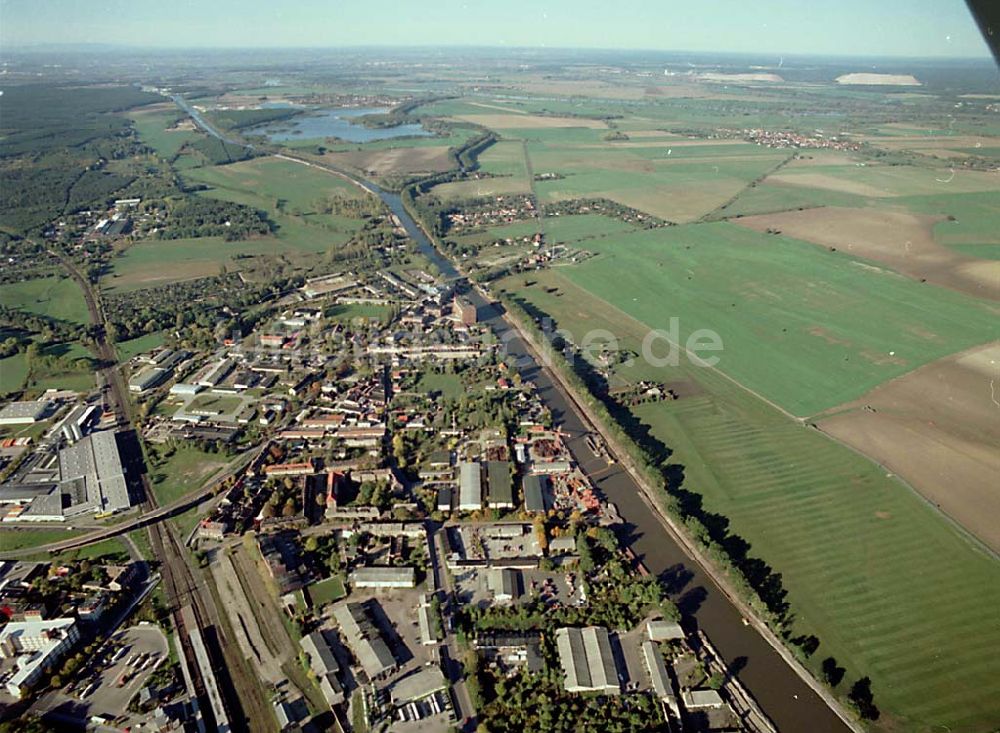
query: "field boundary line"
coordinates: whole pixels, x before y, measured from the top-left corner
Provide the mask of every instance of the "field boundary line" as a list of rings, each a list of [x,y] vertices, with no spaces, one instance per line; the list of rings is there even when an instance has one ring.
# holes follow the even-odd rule
[[[700,217],[696,223],[703,223],[719,219],[709,219],[736,202],[743,195],[754,188],[796,158],[796,153],[793,152],[786,158],[747,184],[729,199]],[[720,217],[721,220],[729,217]]]

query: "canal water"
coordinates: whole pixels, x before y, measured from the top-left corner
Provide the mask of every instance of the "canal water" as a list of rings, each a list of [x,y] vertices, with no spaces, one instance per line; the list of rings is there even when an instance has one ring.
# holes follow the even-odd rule
[[[389,108],[336,108],[316,111],[298,115],[289,119],[257,126],[244,131],[249,135],[266,135],[271,142],[281,142],[301,140],[322,139],[332,137],[349,142],[362,143],[381,140],[417,136],[428,136],[432,134],[417,123],[407,124],[384,128],[370,128],[354,122],[356,118],[372,114],[385,114]]]

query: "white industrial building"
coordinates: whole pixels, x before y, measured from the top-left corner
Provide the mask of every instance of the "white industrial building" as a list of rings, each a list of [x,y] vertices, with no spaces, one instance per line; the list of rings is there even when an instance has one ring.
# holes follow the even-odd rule
[[[371,566],[356,569],[349,575],[348,579],[351,585],[356,588],[374,588],[378,589],[395,588],[415,588],[415,568],[403,566]]]
[[[43,400],[25,401],[13,402],[5,406],[0,412],[0,425],[26,425],[41,421],[49,414],[53,406],[52,402]]]
[[[650,640],[655,642],[670,641],[683,639],[685,635],[683,629],[678,622],[662,620],[651,620],[647,622],[647,633]]]
[[[556,635],[557,646],[564,677],[564,687],[569,692],[598,692],[608,694],[620,694],[621,689],[616,662],[611,645],[610,634],[606,628],[593,626],[582,628],[565,627],[557,630]]]
[[[461,511],[476,511],[483,509],[482,473],[478,462],[467,462],[460,464],[459,504],[457,508]]]
[[[72,617],[38,621],[10,622],[0,630],[0,657],[16,659],[16,669],[6,681],[7,691],[16,698],[20,699],[22,686],[29,686],[38,680],[46,669],[52,667],[69,652],[80,636],[76,621]]]

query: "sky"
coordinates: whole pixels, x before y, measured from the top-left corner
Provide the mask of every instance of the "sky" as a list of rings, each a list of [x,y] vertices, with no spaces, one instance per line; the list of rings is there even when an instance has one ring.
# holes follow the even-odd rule
[[[963,0],[828,0],[824,3],[797,0],[450,0],[0,0],[0,47],[42,44],[119,44],[160,48],[239,47],[459,46],[557,47],[872,56],[987,57],[989,53]]]

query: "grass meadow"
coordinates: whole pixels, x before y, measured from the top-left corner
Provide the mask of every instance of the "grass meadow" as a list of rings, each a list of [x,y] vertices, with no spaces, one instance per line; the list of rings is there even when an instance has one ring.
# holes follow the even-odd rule
[[[89,319],[82,292],[77,284],[69,278],[47,277],[13,283],[6,283],[0,290],[0,304],[44,316],[77,324],[86,324]]]
[[[671,385],[683,396],[679,400],[642,404],[633,411],[652,436],[671,449],[670,462],[685,466],[684,487],[701,495],[706,509],[728,517],[732,531],[751,543],[750,556],[761,558],[781,575],[795,619],[795,634],[815,634],[822,643],[807,664],[817,672],[822,660],[832,656],[847,672],[840,694],[860,675],[870,675],[885,729],[988,731],[1000,716],[1000,667],[994,651],[1000,644],[1000,620],[994,610],[1000,602],[1000,565],[907,488],[866,459],[808,427],[786,417],[716,371],[689,365],[655,368],[640,361],[616,371],[616,378],[628,381],[647,379]],[[502,284],[553,316],[559,326],[580,334],[592,328],[607,328],[616,334],[622,347],[636,351],[648,327],[574,284],[569,267],[507,278]],[[617,270],[607,289],[621,293],[644,292],[631,279],[621,280],[627,270]]]
[[[808,416],[858,397],[879,384],[929,362],[996,337],[998,306],[940,288],[919,283],[838,252],[830,252],[784,237],[745,231],[740,227],[724,222],[653,230],[589,241],[586,247],[600,255],[573,266],[560,269],[568,279],[652,328],[667,329],[670,317],[678,316],[683,340],[695,329],[714,329],[725,343],[719,368],[735,380],[796,415]]]

